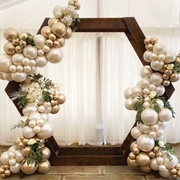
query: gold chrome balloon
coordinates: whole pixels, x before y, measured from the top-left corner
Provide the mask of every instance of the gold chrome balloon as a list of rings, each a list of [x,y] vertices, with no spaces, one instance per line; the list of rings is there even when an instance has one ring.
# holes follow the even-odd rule
[[[52,31],[57,37],[61,37],[65,35],[66,31],[66,27],[63,23],[59,22],[55,22],[57,23],[54,23],[52,27]]]
[[[4,46],[4,50],[7,54],[12,55],[15,53],[15,46],[11,43],[13,42],[7,42]]]
[[[4,33],[4,37],[9,41],[13,41],[12,40],[17,38],[18,36],[18,32],[13,28],[9,28],[7,29],[6,29]]]
[[[51,166],[49,161],[47,159],[46,161],[40,162],[38,165],[38,167],[37,172],[43,174],[48,173],[50,170]]]
[[[51,32],[51,27],[47,26],[44,26],[41,30],[41,34],[46,38],[48,39],[50,34],[51,34],[52,30]]]
[[[58,97],[57,100],[57,101],[59,104],[63,104],[66,100],[66,99],[65,95],[61,93]]]
[[[64,36],[64,38],[68,39],[71,38],[73,32],[71,28],[69,27],[67,27],[66,32]]]

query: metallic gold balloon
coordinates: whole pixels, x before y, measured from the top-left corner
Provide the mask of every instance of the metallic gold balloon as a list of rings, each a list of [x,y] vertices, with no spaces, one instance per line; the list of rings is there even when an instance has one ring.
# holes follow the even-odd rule
[[[177,172],[178,171],[174,168],[170,170],[172,175],[175,175]]]
[[[137,168],[138,167],[138,163],[137,165],[136,160],[133,160],[128,157],[127,159],[127,163],[129,167],[133,168]]]
[[[57,101],[59,104],[63,104],[66,100],[66,98],[64,94],[60,94],[57,99]]]
[[[60,108],[59,105],[54,105],[56,106],[52,106],[51,113],[51,114],[55,114],[59,112]]]
[[[37,170],[38,167],[39,166],[34,164],[36,163],[28,164],[27,161],[24,162],[26,163],[22,162],[21,167],[21,169],[24,174],[29,174],[27,175],[32,174]]]
[[[11,175],[11,171],[9,170],[5,170],[4,175],[5,173],[6,177],[10,176]]]
[[[179,176],[180,178],[180,170],[177,171],[177,176]]]
[[[31,149],[30,146],[26,146],[23,150],[22,148],[22,152],[23,156],[27,157]]]
[[[78,2],[75,2],[74,6],[75,4],[75,9],[78,10],[80,9],[80,4]]]
[[[144,166],[146,167],[142,167],[140,168],[141,172],[146,173],[151,173],[152,170],[150,166]]]
[[[57,105],[57,101],[53,100],[51,100],[51,106],[53,106]]]
[[[66,27],[63,23],[59,22],[55,22],[57,23],[54,23],[52,27],[52,31],[57,37],[61,37],[65,35],[66,31]]]
[[[73,32],[71,28],[69,27],[67,27],[66,32],[64,36],[64,38],[68,39],[71,38]]]
[[[152,151],[151,150],[148,154],[150,158],[151,158],[155,157],[155,153]]]
[[[176,73],[174,73],[170,75],[170,80],[171,82],[175,82],[177,80],[178,76],[178,74]]]
[[[41,30],[41,34],[46,38],[48,39],[50,34],[51,34],[52,30],[51,32],[51,27],[47,26],[44,26]]]
[[[178,170],[180,170],[180,163],[178,163],[175,168]]]
[[[159,153],[159,148],[160,147],[156,146],[153,148],[153,152],[157,153],[158,151]]]
[[[140,153],[140,151],[138,147],[134,148],[133,148],[132,152],[136,155]]]
[[[54,17],[53,17],[49,19],[48,22],[48,26],[52,27],[54,23],[58,22],[58,19]]]
[[[173,179],[177,179],[179,177],[176,175],[172,175]]]
[[[49,158],[51,154],[50,150],[46,147],[44,149],[43,147],[42,154],[43,160],[45,160],[49,159]]]
[[[138,141],[135,141],[131,143],[130,148],[131,152],[134,148],[138,147],[137,142]]]
[[[50,170],[51,166],[49,161],[47,159],[46,161],[40,162],[38,165],[38,167],[37,172],[43,174],[48,173]]]
[[[2,168],[0,168],[0,174],[4,173],[5,170]]]
[[[168,80],[169,79],[169,75],[165,74],[164,73],[162,77],[164,78],[162,79]]]
[[[169,86],[170,85],[170,81],[168,80],[164,80],[163,83],[164,86]]]
[[[133,160],[136,159],[136,155],[132,152],[129,153],[129,158]]]
[[[13,28],[9,28],[7,29],[6,29],[4,33],[4,37],[9,41],[13,41],[12,40],[17,38],[18,36],[18,32]]]
[[[149,165],[150,163],[150,158],[147,153],[143,152],[140,152],[136,157],[136,161],[139,166],[144,167]]]
[[[60,47],[60,43],[58,41],[54,41],[53,45],[55,46],[53,47],[58,47],[56,48]]]
[[[45,44],[50,47],[53,46],[53,41],[49,39],[47,39]]]
[[[22,52],[22,48],[20,46],[16,46],[15,49],[16,52],[18,53]]]
[[[57,40],[56,39],[55,33],[54,35],[52,32],[49,36],[49,39],[53,41]]]
[[[57,40],[59,43],[61,48],[62,47],[65,45],[65,40],[62,36],[61,38],[58,38]]]
[[[6,176],[4,173],[2,174],[1,175],[2,178],[6,178]]]
[[[12,55],[15,53],[15,46],[11,43],[13,42],[7,42],[4,46],[4,50],[7,54]]]
[[[151,44],[153,44],[153,45],[157,43],[158,41],[158,39],[156,38],[151,38]]]
[[[145,38],[144,43],[146,45],[150,44],[151,39],[149,38]]]
[[[4,169],[6,170],[10,168],[10,165],[6,165],[8,164],[4,165]]]

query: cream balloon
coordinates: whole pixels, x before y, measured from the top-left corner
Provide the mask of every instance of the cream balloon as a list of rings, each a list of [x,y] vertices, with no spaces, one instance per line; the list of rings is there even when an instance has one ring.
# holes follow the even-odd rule
[[[10,166],[10,169],[12,173],[16,174],[20,172],[20,163],[16,163],[14,166]]]
[[[45,123],[42,127],[40,132],[38,133],[37,134],[38,137],[42,139],[46,139],[51,137],[53,134],[54,130],[52,124],[49,123]]]
[[[11,166],[14,166],[16,164],[16,160],[14,159],[9,159],[9,163],[7,163]]]
[[[58,11],[62,11],[60,10],[64,7],[60,6],[55,6],[53,10],[54,17],[56,15],[54,14]]]
[[[42,35],[38,34],[33,37],[33,38],[35,45],[38,49],[41,49],[45,44],[46,38]]]
[[[24,72],[16,72],[11,74],[13,80],[17,82],[23,82],[26,78],[27,74]]]
[[[35,136],[35,132],[34,134],[33,129],[28,126],[26,126],[22,129],[22,133],[23,137],[27,138],[31,138]]]
[[[155,89],[156,92],[157,97],[158,96],[162,96],[165,92],[165,87],[162,85],[158,85],[160,86],[156,86],[156,91]]]
[[[36,65],[41,68],[46,66],[48,62],[45,56],[37,56],[35,60],[36,60]]]
[[[3,78],[8,81],[13,81],[11,73],[3,73]]]
[[[142,96],[142,88],[138,86],[136,86],[132,88],[132,94],[134,97],[138,96]]]
[[[149,133],[151,129],[150,126],[149,126],[145,124],[140,123],[139,126],[140,130],[144,133]]]
[[[7,150],[5,153],[4,151],[1,155],[0,159],[2,164],[9,164],[9,160],[8,153]]]
[[[124,92],[124,97],[127,99],[131,97],[132,95],[132,87],[127,88]]]
[[[18,163],[22,162],[22,159],[23,161],[25,157],[23,156],[21,151],[19,150],[18,150],[14,153],[16,154],[15,158],[17,163],[18,161]]]
[[[163,43],[159,42],[157,42],[153,47],[153,52],[157,54],[164,54],[166,51],[166,47]]]
[[[157,160],[158,159],[154,158],[152,160],[151,158],[150,165],[150,166],[153,170],[158,171],[159,170],[159,166],[157,162]]]
[[[171,120],[172,118],[172,112],[170,110],[166,108],[162,108],[160,112],[159,113],[159,118],[161,121],[165,121],[166,122]]]
[[[137,144],[140,149],[141,150],[145,152],[151,151],[153,148],[155,144],[155,142],[153,138],[150,138],[147,134],[143,134],[139,136],[137,140]]]
[[[131,98],[128,99],[127,98],[124,104],[126,108],[126,109],[131,110],[133,110],[133,99]]]
[[[140,82],[139,81],[141,88],[148,88],[151,83],[149,78],[142,78]]]
[[[168,64],[174,62],[176,59],[176,55],[175,51],[169,50],[165,53],[165,58],[164,62]]]
[[[170,155],[169,153],[170,157],[164,156],[164,165],[165,165],[167,169],[171,169],[175,167],[178,163],[178,159],[175,155],[171,154]]]
[[[37,48],[35,46],[27,45],[23,50],[23,52],[24,56],[30,59],[32,59],[36,58],[37,54]]]
[[[32,113],[37,111],[37,107],[33,104],[30,104],[26,106],[22,111],[25,116],[28,116]]]
[[[155,124],[158,120],[158,114],[155,110],[151,108],[148,108],[144,110],[143,111],[141,114],[141,118],[143,122],[147,125],[151,125]]]
[[[51,48],[50,50],[46,55],[48,61],[52,63],[59,63],[63,58],[63,53],[61,49],[59,48]]]
[[[23,59],[25,58],[23,54],[21,53],[15,53],[12,57],[12,61],[14,65],[22,65],[23,63]]]
[[[27,119],[32,120],[40,120],[41,118],[41,114],[38,112],[32,112],[29,116],[29,118]]]
[[[149,78],[153,72],[150,66],[146,65],[147,66],[143,66],[140,71],[140,76],[143,78]]]
[[[157,73],[153,73],[150,78],[150,81],[155,85],[161,85],[161,84],[163,81],[162,75],[160,73],[156,72]]]
[[[41,131],[41,127],[40,126],[37,126],[33,127],[33,132],[35,133],[39,133]]]
[[[9,68],[12,63],[11,58],[10,56],[4,53],[4,55],[3,53],[1,57],[0,58],[0,72],[7,73],[9,72]]]
[[[147,62],[151,62],[150,56],[152,53],[152,51],[146,50],[143,55],[144,60]]]
[[[164,62],[163,61],[159,61],[155,60],[157,61],[151,61],[151,63],[150,63],[153,70],[158,71],[160,71],[164,66]]]
[[[136,126],[137,127],[133,127],[131,130],[131,136],[135,139],[137,140],[138,138],[142,133],[140,129]]]

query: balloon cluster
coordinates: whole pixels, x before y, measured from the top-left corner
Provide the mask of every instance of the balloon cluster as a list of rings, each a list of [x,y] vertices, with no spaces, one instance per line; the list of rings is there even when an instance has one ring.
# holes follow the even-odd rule
[[[10,81],[23,82],[27,77],[27,75],[36,73],[37,67],[41,68],[46,66],[48,62],[55,63],[59,63],[63,58],[63,53],[61,49],[65,44],[65,40],[70,38],[72,36],[72,32],[76,30],[75,22],[79,21],[79,16],[78,18],[77,10],[81,7],[77,0],[72,0],[67,3],[70,4],[66,7],[56,6],[53,11],[54,17],[50,18],[48,22],[48,26],[44,26],[41,30],[41,34],[38,34],[33,36],[29,33],[25,32],[20,33],[13,28],[9,28],[4,31],[4,36],[8,42],[4,44],[4,49],[5,53],[2,55],[0,63],[0,78]]]
[[[0,168],[0,174],[2,178],[8,177],[12,174],[16,174],[21,171],[26,174],[32,174],[36,172],[43,174],[50,171],[50,163],[48,160],[51,153],[49,149],[45,145],[45,139],[49,138],[53,135],[54,129],[51,123],[48,122],[50,113],[53,114],[58,113],[60,109],[60,105],[65,102],[66,98],[60,91],[59,85],[54,83],[50,80],[37,73],[37,67],[43,68],[48,62],[57,63],[61,61],[63,57],[62,51],[60,48],[65,45],[65,40],[71,37],[73,31],[77,30],[76,23],[80,21],[77,12],[77,10],[81,7],[77,0],[70,0],[67,7],[56,6],[53,11],[54,17],[50,18],[48,22],[48,26],[46,26],[41,29],[41,33],[34,36],[26,32],[18,33],[14,28],[9,28],[4,32],[4,36],[8,42],[4,46],[5,53],[2,56],[0,62],[0,79],[4,79],[10,81],[20,82],[20,88],[18,92],[12,92],[11,96],[12,100],[17,100],[17,104],[22,111],[22,115],[18,123],[11,128],[13,129],[18,127],[22,128],[22,135],[14,140],[14,145],[9,148],[8,151],[3,152],[0,157],[1,163],[3,164]]]
[[[130,167],[136,168],[140,168],[142,172],[149,173],[153,170],[158,171],[161,176],[167,178],[171,177],[175,178],[180,177],[180,165],[177,158],[173,153],[173,150],[170,145],[164,144],[163,140],[164,136],[164,129],[166,128],[167,122],[174,118],[174,113],[173,109],[168,101],[161,96],[165,93],[165,88],[167,79],[164,79],[164,74],[170,71],[174,74],[175,73],[179,73],[178,67],[179,65],[179,56],[176,57],[172,51],[166,51],[165,46],[158,42],[156,38],[152,38],[150,39],[145,39],[146,50],[144,54],[144,59],[151,64],[149,65],[143,66],[140,71],[140,75],[142,79],[138,82],[136,86],[127,88],[124,93],[125,101],[125,107],[129,110],[134,110],[137,112],[136,117],[136,124],[131,130],[131,136],[136,140],[131,144],[130,149],[131,151],[128,157],[127,162]],[[172,81],[170,75],[168,81],[168,82]]]
[[[178,55],[176,58],[176,54],[175,52],[171,50],[167,50],[166,46],[163,43],[159,42],[158,41],[156,38],[146,38],[144,42],[147,50],[145,51],[143,56],[145,61],[150,63],[151,68],[155,71],[160,71],[161,75],[162,83],[164,86],[169,86],[170,82],[175,82],[179,80],[180,78],[178,74],[179,72],[179,67],[180,59]]]

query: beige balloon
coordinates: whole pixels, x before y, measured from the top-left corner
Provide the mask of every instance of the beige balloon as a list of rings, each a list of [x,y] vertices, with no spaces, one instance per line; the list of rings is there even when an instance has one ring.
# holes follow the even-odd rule
[[[69,27],[67,27],[66,32],[64,36],[64,38],[68,39],[72,37],[72,33],[73,33],[72,29]]]
[[[36,169],[37,170],[38,167],[39,166],[35,165],[35,163],[28,164],[26,160],[25,162],[22,162],[21,167],[22,172],[25,174],[29,175],[35,173]]]
[[[46,147],[44,149],[43,147],[42,154],[43,160],[45,160],[49,159],[49,158],[51,154],[50,150]]]
[[[152,170],[150,166],[144,166],[146,167],[142,167],[140,168],[141,172],[146,173],[151,173]]]
[[[18,32],[13,28],[10,28],[6,29],[4,33],[4,37],[9,41],[11,41],[16,38],[18,37]]]

